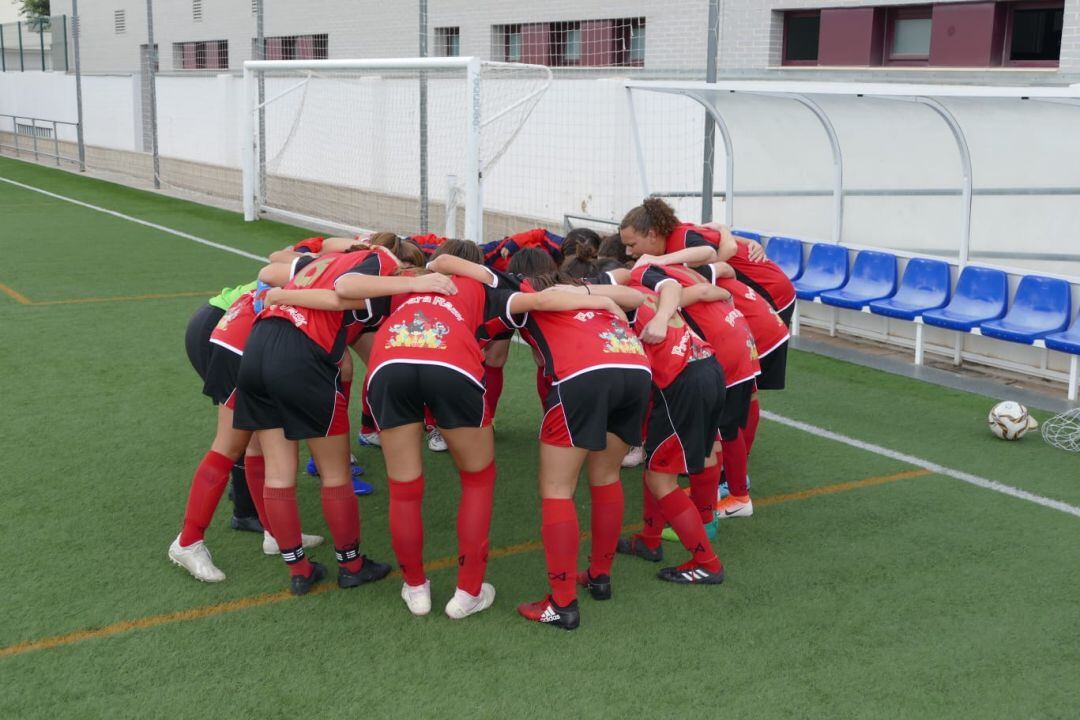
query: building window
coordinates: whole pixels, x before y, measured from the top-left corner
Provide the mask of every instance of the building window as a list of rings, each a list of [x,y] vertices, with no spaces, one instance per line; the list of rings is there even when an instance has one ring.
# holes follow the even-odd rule
[[[435,28],[435,55],[442,57],[454,57],[460,55],[460,29],[457,27],[444,27],[440,28]]]
[[[1057,66],[1059,62],[1064,13],[1063,2],[1051,3],[1023,3],[1013,4],[1010,8],[1005,58],[1007,63],[1012,65]]]
[[[224,40],[210,41],[186,42],[173,44],[173,68],[179,70],[228,69],[228,43]]]
[[[816,65],[818,60],[820,28],[820,11],[797,11],[785,13],[784,20],[783,54],[782,59],[783,65]]]
[[[566,21],[492,26],[492,58],[506,62],[521,62],[559,67],[642,67],[645,59],[646,18],[636,18]]]
[[[314,35],[286,36],[265,37],[262,52],[258,52],[258,45],[257,40],[253,39],[254,56],[269,60],[289,60],[328,59],[328,34],[316,34]]]
[[[126,32],[126,10],[118,10],[114,12],[114,32],[117,34],[122,34]]]
[[[142,44],[140,47],[140,55],[143,72],[147,72],[149,61],[149,49],[147,44]],[[153,67],[153,72],[156,73],[160,71],[160,55],[158,46],[155,42],[154,48]]]
[[[893,8],[889,14],[886,35],[886,51],[885,56],[890,64],[927,65],[930,57],[932,6]]]

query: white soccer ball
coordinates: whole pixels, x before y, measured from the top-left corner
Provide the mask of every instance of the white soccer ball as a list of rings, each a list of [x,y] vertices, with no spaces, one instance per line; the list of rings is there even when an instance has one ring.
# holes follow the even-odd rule
[[[1014,401],[1005,401],[999,403],[992,408],[988,416],[988,424],[991,431],[996,437],[1005,440],[1017,440],[1024,436],[1030,428],[1030,418],[1027,408],[1023,405]]]

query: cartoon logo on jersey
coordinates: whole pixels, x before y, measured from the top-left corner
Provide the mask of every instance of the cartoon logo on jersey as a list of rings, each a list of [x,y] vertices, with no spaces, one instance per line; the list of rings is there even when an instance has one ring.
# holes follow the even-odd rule
[[[752,336],[748,332],[746,343],[749,353],[751,360],[756,361],[759,359],[759,354],[757,349],[756,344]]]
[[[293,277],[292,282],[293,286],[297,288],[305,288],[311,285],[336,258],[330,257],[325,257],[314,261],[305,266],[302,270]]]
[[[417,311],[409,323],[400,322],[389,327],[390,337],[384,348],[420,348],[440,350],[447,348],[444,339],[450,330],[441,322],[436,321],[434,325],[422,311]]]
[[[216,331],[226,331],[229,325],[239,314],[241,310],[240,305],[233,303],[219,321],[216,327]]]
[[[602,351],[606,353],[616,353],[645,355],[644,349],[638,337],[631,332],[624,326],[613,320],[610,330],[599,333],[599,337],[607,341]]]

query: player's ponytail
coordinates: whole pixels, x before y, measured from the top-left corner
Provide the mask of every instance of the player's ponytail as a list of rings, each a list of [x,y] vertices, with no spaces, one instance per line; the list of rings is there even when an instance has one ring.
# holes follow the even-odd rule
[[[436,248],[432,255],[432,259],[441,255],[450,255],[458,257],[477,264],[483,264],[483,254],[479,247],[476,243],[466,240],[451,238],[446,240]]]
[[[545,251],[535,248],[524,248],[515,253],[512,257],[508,266],[508,272],[528,278],[534,290],[540,291],[557,284],[564,284],[581,285],[580,281],[564,272],[560,271],[553,258]]]
[[[372,236],[369,240],[370,245],[384,248],[389,251],[404,264],[414,267],[422,267],[426,264],[423,252],[415,243],[408,239],[389,232],[380,232]]]
[[[680,223],[673,210],[666,202],[659,198],[646,198],[640,206],[634,208],[627,213],[620,224],[619,230],[631,228],[642,235],[654,230],[658,236],[666,238],[675,228]]]
[[[575,253],[571,256],[567,255],[561,267],[562,272],[574,278],[583,278],[595,274],[598,255],[597,248],[586,242],[578,242],[575,247]]]

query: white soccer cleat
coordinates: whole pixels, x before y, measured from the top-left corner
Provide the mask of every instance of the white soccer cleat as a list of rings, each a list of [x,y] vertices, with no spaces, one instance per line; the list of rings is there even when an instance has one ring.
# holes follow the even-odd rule
[[[736,517],[748,517],[753,515],[753,507],[751,498],[748,496],[738,497],[730,495],[717,504],[715,516],[716,520],[721,520]]]
[[[446,615],[452,619],[459,620],[487,609],[493,604],[496,594],[493,585],[483,582],[479,595],[474,596],[459,588],[455,592],[454,596],[449,600],[445,608]]]
[[[187,547],[181,547],[179,534],[169,547],[168,554],[169,558],[173,563],[186,569],[195,579],[205,582],[220,582],[226,579],[225,574],[214,565],[210,552],[203,541],[199,541]]]
[[[378,432],[373,432],[371,433],[359,433],[357,437],[358,443],[362,446],[368,446],[381,447],[381,441]]]
[[[426,580],[423,585],[415,586],[411,586],[404,582],[401,591],[401,596],[412,615],[421,616],[427,615],[430,611],[432,605],[431,601],[430,580]]]
[[[437,428],[433,428],[429,434],[428,439],[428,449],[434,452],[444,452],[448,450],[448,446],[445,439]]]
[[[644,463],[645,457],[645,452],[643,446],[631,447],[621,462],[622,467],[627,468],[631,468],[639,466]]]
[[[264,554],[269,555],[277,555],[281,552],[279,546],[273,535],[264,530],[264,535],[262,547]],[[322,536],[316,535],[302,534],[302,546],[305,548],[312,548],[320,545],[325,541]]]

